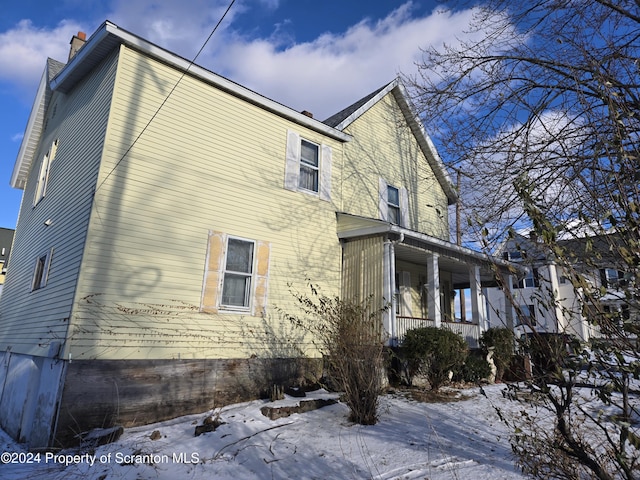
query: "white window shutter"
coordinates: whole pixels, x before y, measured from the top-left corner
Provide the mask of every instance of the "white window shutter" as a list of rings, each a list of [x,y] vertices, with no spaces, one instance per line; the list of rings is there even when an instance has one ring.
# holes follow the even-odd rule
[[[290,190],[298,190],[299,175],[300,147],[301,143],[299,134],[288,129],[287,134],[286,158],[285,171],[284,188]]]
[[[386,181],[380,177],[379,182],[379,213],[380,219],[385,220],[383,221],[388,221],[388,194],[387,190],[388,186]]]
[[[400,225],[404,227],[409,227],[408,208],[408,192],[406,188],[402,187],[399,189],[400,215]]]
[[[331,201],[331,174],[332,152],[331,147],[323,144],[321,147],[321,151],[320,180],[319,195],[322,200]]]

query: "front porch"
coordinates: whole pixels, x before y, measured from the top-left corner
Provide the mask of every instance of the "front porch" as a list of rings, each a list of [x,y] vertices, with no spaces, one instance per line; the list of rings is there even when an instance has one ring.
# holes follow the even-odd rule
[[[338,234],[343,246],[342,298],[360,301],[372,297],[376,306],[389,306],[382,319],[385,335],[390,346],[400,345],[408,329],[427,326],[444,327],[462,335],[471,348],[478,348],[481,334],[487,329],[487,308],[484,288],[497,286],[496,273],[509,276],[512,267],[510,263],[458,245],[386,222],[338,213]]]

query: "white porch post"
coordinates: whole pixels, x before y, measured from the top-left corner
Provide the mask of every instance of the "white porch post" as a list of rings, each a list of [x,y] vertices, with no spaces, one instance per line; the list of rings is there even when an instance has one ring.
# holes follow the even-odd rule
[[[486,329],[486,315],[484,297],[481,289],[480,266],[472,266],[469,273],[471,292],[472,314],[472,319],[474,324],[478,325],[479,331],[480,333]]]
[[[428,304],[428,316],[430,320],[434,321],[436,327],[440,327],[442,317],[440,295],[439,262],[439,256],[436,254],[429,254],[427,262],[427,282]]]
[[[564,318],[562,307],[560,304],[559,293],[559,285],[556,266],[553,262],[548,265],[549,282],[549,286],[552,304],[555,315],[556,324],[555,326],[557,332],[566,332],[568,325]]]
[[[390,306],[383,314],[383,324],[384,330],[389,336],[389,343],[394,346],[397,341],[395,306],[396,300],[394,295],[395,289],[395,250],[393,242],[389,241],[384,241],[383,266],[383,291],[384,299]]]
[[[516,317],[513,304],[514,298],[513,286],[514,276],[511,274],[506,274],[506,283],[504,286],[504,299],[506,322],[506,327],[512,330],[514,329],[514,320]]]

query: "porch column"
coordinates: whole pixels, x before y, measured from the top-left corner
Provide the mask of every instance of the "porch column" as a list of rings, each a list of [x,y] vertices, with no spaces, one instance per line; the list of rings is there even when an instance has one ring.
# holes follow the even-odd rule
[[[549,263],[548,267],[550,296],[553,298],[549,298],[552,302],[556,325],[555,326],[557,332],[563,332],[567,331],[568,324],[565,322],[563,310],[560,304],[559,285],[556,266],[554,263]]]
[[[389,335],[388,343],[392,346],[396,345],[397,341],[396,324],[396,317],[395,313],[396,309],[395,288],[395,247],[393,242],[388,240],[384,242],[383,267],[383,293],[385,301],[391,306],[383,313],[383,323],[384,331]]]
[[[511,274],[506,274],[506,283],[504,286],[504,308],[506,320],[506,327],[513,331],[514,328],[514,320],[516,317],[513,304],[514,300],[513,283],[515,277]]]
[[[481,289],[480,266],[471,266],[469,274],[471,291],[472,319],[473,323],[479,326],[480,333],[486,329],[486,315],[484,297]]]
[[[436,254],[429,254],[427,261],[427,283],[428,305],[428,318],[435,322],[435,327],[440,327],[442,317],[440,295],[439,262],[439,256]]]

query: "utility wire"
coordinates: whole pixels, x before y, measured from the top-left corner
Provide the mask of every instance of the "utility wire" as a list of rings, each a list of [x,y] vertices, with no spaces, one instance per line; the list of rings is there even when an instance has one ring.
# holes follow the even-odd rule
[[[235,0],[231,0],[227,8],[201,47],[181,75],[147,123],[127,149],[102,181],[96,188],[95,192],[97,192],[118,167],[148,128],[186,75],[204,49],[223,21],[235,2]]]

